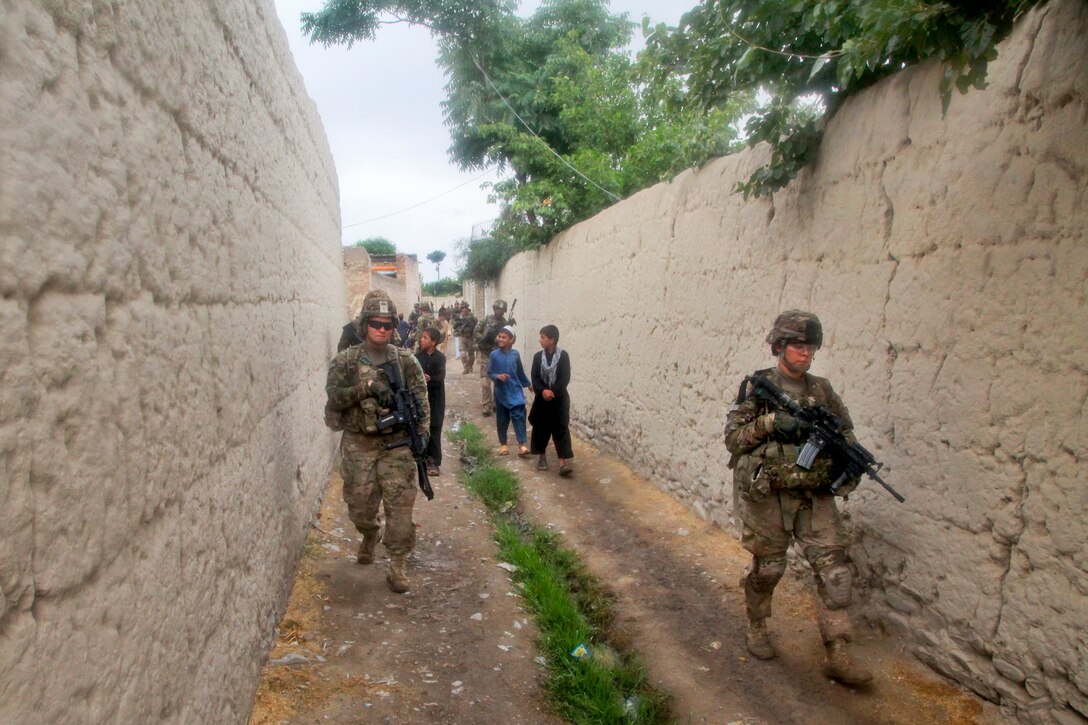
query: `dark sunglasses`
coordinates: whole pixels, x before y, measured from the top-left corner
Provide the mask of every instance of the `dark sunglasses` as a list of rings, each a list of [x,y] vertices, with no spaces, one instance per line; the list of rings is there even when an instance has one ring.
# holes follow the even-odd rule
[[[384,330],[391,331],[395,329],[397,325],[393,322],[381,322],[374,320],[368,320],[367,326],[376,330]]]

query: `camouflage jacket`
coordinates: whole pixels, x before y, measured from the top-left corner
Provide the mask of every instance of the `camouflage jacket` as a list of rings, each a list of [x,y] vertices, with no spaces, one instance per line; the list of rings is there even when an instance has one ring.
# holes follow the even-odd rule
[[[735,481],[743,495],[751,491],[753,499],[773,489],[792,488],[816,489],[829,486],[837,474],[835,462],[825,453],[819,454],[809,472],[796,465],[797,456],[805,441],[804,432],[786,438],[773,431],[773,420],[768,414],[776,411],[771,403],[754,395],[750,383],[741,401],[735,402],[728,415],[725,430],[725,446],[732,456],[728,466],[735,470]],[[768,378],[802,406],[822,405],[843,421],[841,431],[850,442],[854,442],[853,427],[848,410],[826,379],[805,373],[800,385],[805,389],[798,397],[792,393],[799,384],[783,377],[775,367],[754,373]],[[850,493],[846,490],[840,489],[839,494]]]
[[[477,320],[475,316],[470,313],[469,315],[460,317],[454,324],[454,331],[457,336],[462,337],[473,337],[477,324]]]
[[[325,409],[326,425],[334,430],[342,430],[370,435],[378,435],[377,418],[388,413],[388,409],[382,408],[369,387],[370,382],[375,380],[392,386],[386,371],[375,365],[369,359],[366,345],[355,345],[339,353],[329,364],[326,386],[327,401]],[[387,348],[397,356],[405,386],[419,399],[424,415],[424,420],[420,421],[420,432],[424,434],[428,431],[430,414],[424,376],[418,361],[409,351],[391,345]]]
[[[497,347],[496,336],[500,329],[507,324],[505,317],[496,318],[493,314],[480,320],[476,325],[474,338],[478,350],[486,354],[488,354]]]
[[[438,318],[432,316],[428,313],[422,313],[416,320],[412,331],[409,336],[408,347],[415,349],[418,348],[421,336],[423,331],[429,328],[439,328]]]

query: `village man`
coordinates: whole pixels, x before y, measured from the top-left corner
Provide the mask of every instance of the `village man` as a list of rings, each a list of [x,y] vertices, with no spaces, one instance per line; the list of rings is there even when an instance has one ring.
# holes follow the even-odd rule
[[[326,424],[334,430],[344,431],[341,443],[343,494],[351,520],[363,537],[357,556],[358,564],[372,564],[377,542],[382,541],[391,559],[386,581],[393,592],[402,593],[408,591],[407,559],[415,544],[415,528],[412,512],[417,490],[416,466],[408,446],[386,450],[385,443],[404,437],[405,431],[400,427],[379,428],[378,420],[389,414],[393,393],[390,376],[383,366],[396,365],[405,386],[420,400],[426,418],[419,423],[420,434],[426,439],[429,423],[426,382],[418,361],[407,351],[390,344],[397,321],[396,307],[385,292],[376,290],[367,294],[358,318],[363,326],[364,342],[338,353],[329,367],[327,378]],[[384,500],[384,532],[377,518]]]
[[[847,609],[851,601],[853,570],[847,551],[848,541],[830,486],[839,473],[825,452],[818,456],[808,471],[796,465],[798,453],[807,438],[804,424],[787,412],[753,394],[751,384],[743,386],[727,418],[725,437],[743,524],[742,544],[753,556],[744,582],[748,623],[746,649],[758,659],[772,659],[777,655],[767,630],[773,591],[787,568],[787,549],[794,539],[814,571],[818,591],[817,618],[827,657],[827,675],[851,686],[870,682],[872,675],[850,657],[851,625]],[[778,362],[775,367],[755,372],[755,376],[764,376],[802,406],[822,405],[843,421],[842,433],[853,443],[853,426],[847,409],[827,380],[808,373],[816,351],[823,345],[822,326],[815,314],[791,309],[778,316],[766,340]],[[858,485],[856,479],[835,493],[845,495]]]

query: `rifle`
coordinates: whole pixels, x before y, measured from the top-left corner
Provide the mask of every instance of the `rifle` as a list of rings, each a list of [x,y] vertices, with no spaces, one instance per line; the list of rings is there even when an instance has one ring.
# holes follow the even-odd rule
[[[400,426],[407,432],[407,437],[385,444],[386,450],[408,446],[416,463],[419,487],[429,501],[435,497],[427,472],[425,457],[426,446],[419,431],[419,423],[423,418],[423,407],[416,395],[406,387],[401,375],[399,359],[379,366],[384,369],[389,377],[393,394],[393,403],[390,414],[377,420],[378,430],[385,431]]]
[[[787,411],[808,429],[809,437],[798,455],[797,465],[809,471],[816,457],[825,447],[829,447],[833,459],[843,464],[845,468],[831,485],[831,492],[835,493],[850,479],[865,474],[877,482],[902,504],[906,499],[879,476],[879,472],[883,467],[868,450],[858,443],[849,443],[841,432],[842,421],[823,406],[802,407],[767,378],[760,376],[749,376],[745,379],[753,385],[753,392],[758,396]]]
[[[513,313],[517,303],[517,298],[515,298],[509,310],[508,324],[513,325],[517,324],[513,317]]]

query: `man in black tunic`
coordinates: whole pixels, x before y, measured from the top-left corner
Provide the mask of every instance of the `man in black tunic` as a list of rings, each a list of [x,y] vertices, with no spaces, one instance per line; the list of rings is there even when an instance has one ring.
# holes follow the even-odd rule
[[[420,350],[416,355],[424,374],[427,385],[427,396],[431,413],[429,431],[429,438],[426,453],[428,476],[439,476],[442,458],[441,438],[445,409],[445,394],[444,383],[446,368],[446,356],[436,348],[438,343],[442,338],[441,332],[432,327],[423,330],[420,337]]]

